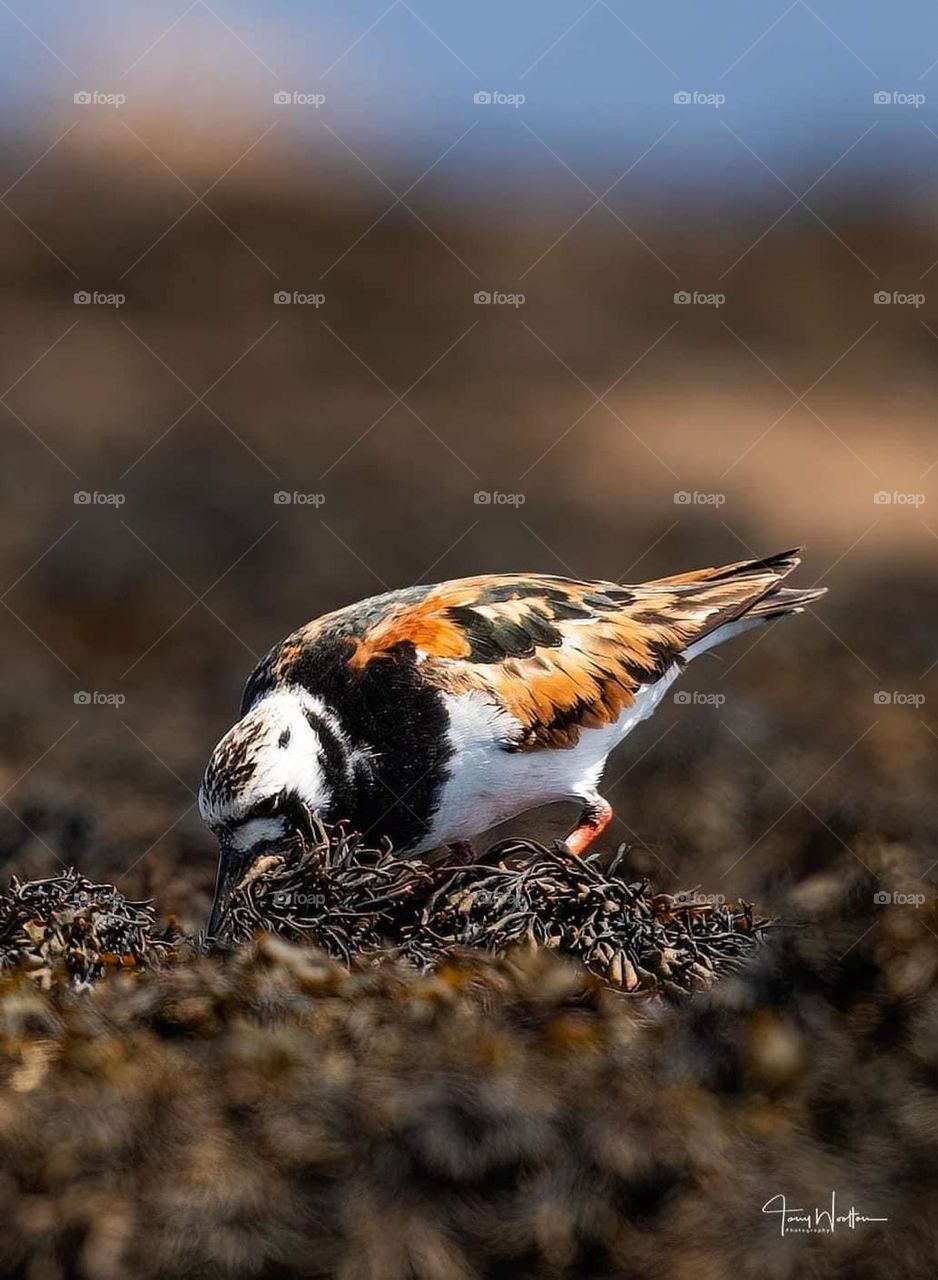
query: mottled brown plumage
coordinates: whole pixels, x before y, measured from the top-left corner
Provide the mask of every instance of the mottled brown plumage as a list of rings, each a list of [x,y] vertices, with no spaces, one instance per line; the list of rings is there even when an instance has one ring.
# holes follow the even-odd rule
[[[578,581],[548,574],[480,575],[376,598],[388,604],[363,626],[355,626],[362,605],[352,605],[318,619],[288,638],[274,655],[273,673],[284,680],[303,653],[333,633],[350,636],[347,666],[359,671],[386,657],[399,646],[413,646],[420,660],[423,678],[448,693],[481,692],[520,721],[524,729],[514,748],[524,750],[573,746],[584,728],[596,728],[614,722],[640,689],[663,676],[692,644],[737,617],[787,612],[817,597],[822,591],[782,591],[779,583],[800,563],[795,552],[788,552],[764,561],[747,561],[699,570],[630,586],[604,581]]]

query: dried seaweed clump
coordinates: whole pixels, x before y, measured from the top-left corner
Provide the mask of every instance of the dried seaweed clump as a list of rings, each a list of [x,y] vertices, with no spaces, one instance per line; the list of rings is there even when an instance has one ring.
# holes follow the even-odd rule
[[[314,819],[314,837],[283,856],[271,855],[261,859],[249,870],[233,894],[220,931],[222,938],[234,942],[247,941],[260,931],[270,931],[291,939],[313,943],[330,955],[349,964],[354,956],[377,950],[400,935],[401,929],[437,881],[425,861],[395,856],[389,846],[378,849],[366,847],[360,837],[339,826],[327,829]]]
[[[470,948],[501,954],[521,943],[544,946],[577,959],[608,984],[630,993],[681,995],[709,986],[717,974],[733,967],[761,943],[770,923],[755,916],[750,903],[728,903],[716,895],[654,893],[646,880],[630,881],[620,872],[627,855],[623,848],[605,870],[600,854],[582,858],[526,840],[506,841],[490,850],[481,862],[456,869],[395,856],[392,851],[368,849],[344,829],[319,827],[313,839],[290,855],[266,857],[254,866],[235,891],[223,926],[223,937],[240,942],[263,930],[317,945],[345,963],[394,951],[426,971],[457,951]]]
[[[154,911],[150,903],[127,901],[112,884],[96,884],[71,867],[60,876],[21,883],[15,876],[0,896],[0,970],[21,969],[47,990],[58,976],[65,974],[77,985],[83,985],[116,968],[144,968],[154,966],[173,944],[167,936],[157,936]]]
[[[493,852],[500,860],[495,868],[481,864],[463,869],[430,897],[404,951],[427,966],[438,953],[462,945],[501,953],[524,940],[574,956],[605,981],[628,992],[656,992],[677,997],[710,986],[717,974],[735,967],[763,941],[771,923],[754,915],[752,904],[728,902],[719,895],[704,895],[695,890],[677,894],[655,893],[645,879],[630,882],[618,873],[628,854],[622,847],[606,870],[602,870],[602,854],[574,857],[564,850],[521,840],[502,843]]]

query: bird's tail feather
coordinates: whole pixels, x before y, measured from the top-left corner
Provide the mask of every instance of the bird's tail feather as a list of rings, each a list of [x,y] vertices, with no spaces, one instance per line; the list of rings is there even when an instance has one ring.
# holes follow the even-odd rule
[[[673,576],[648,584],[653,587],[660,586],[692,598],[708,599],[727,592],[726,607],[684,651],[684,658],[689,660],[727,640],[786,614],[800,612],[809,604],[825,594],[826,588],[790,589],[781,584],[800,563],[800,547],[762,559],[753,559]]]
[[[766,595],[749,609],[745,616],[749,618],[759,618],[766,619],[790,613],[801,612],[805,606],[822,597],[827,589],[822,587],[799,589],[780,588]]]
[[[798,547],[761,559],[750,559],[709,568],[695,570],[654,580],[649,586],[694,587],[742,578],[774,577],[779,582],[800,565],[802,547]]]

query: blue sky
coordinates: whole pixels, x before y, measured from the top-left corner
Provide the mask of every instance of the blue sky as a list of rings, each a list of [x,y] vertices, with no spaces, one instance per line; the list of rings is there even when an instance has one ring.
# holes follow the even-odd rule
[[[632,180],[771,188],[780,179],[800,189],[836,160],[832,183],[880,198],[893,185],[916,189],[930,182],[938,152],[938,35],[938,6],[916,2],[889,6],[838,0],[702,5],[696,0],[640,5],[619,0],[475,0],[473,4],[426,0],[276,0],[262,5],[244,0],[92,0],[81,5],[44,0],[7,0],[0,14],[8,129],[25,131],[78,85],[125,86],[130,94],[150,92],[163,81],[179,86],[183,68],[201,87],[258,109],[269,106],[273,90],[323,91],[328,102],[323,114],[346,137],[379,147],[381,154],[430,163],[471,125],[447,166],[448,176],[470,184],[491,170],[522,180],[540,176],[542,159],[562,174],[564,161],[589,182],[610,181],[639,158]],[[523,104],[479,107],[472,98],[479,91],[525,96]],[[205,76],[190,73],[196,48],[206,63]],[[312,126],[313,116],[293,113],[291,128]],[[902,94],[900,102],[875,103],[875,93]],[[708,95],[686,105],[673,101],[681,93]]]

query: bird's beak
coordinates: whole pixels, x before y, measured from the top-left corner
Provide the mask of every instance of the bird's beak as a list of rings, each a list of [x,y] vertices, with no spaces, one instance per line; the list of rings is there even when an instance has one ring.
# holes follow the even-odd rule
[[[240,852],[222,840],[220,844],[218,867],[213,902],[207,932],[208,938],[214,938],[227,909],[232,892],[243,877],[254,858],[250,851]]]

